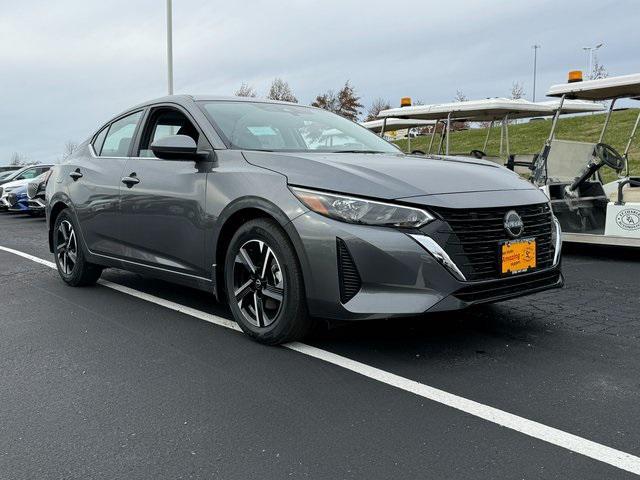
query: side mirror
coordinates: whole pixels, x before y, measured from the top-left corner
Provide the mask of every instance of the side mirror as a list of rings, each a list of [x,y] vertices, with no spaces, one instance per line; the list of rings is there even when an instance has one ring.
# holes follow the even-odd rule
[[[152,143],[150,147],[153,153],[157,158],[169,160],[195,160],[198,158],[197,145],[192,137],[184,135],[171,135],[159,139]]]

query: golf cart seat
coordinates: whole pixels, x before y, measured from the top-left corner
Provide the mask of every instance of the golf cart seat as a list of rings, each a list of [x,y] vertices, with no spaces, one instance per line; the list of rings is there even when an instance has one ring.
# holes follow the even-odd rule
[[[640,187],[633,186],[627,185],[622,191],[623,196],[622,201],[626,203],[630,202],[633,203],[640,203]],[[610,201],[614,202],[614,203],[618,201],[618,193],[617,189],[609,195]]]
[[[518,155],[510,155],[508,159],[506,164],[507,168],[513,171],[524,178],[528,179],[531,175],[534,167],[535,162],[538,157],[538,154],[520,154]]]

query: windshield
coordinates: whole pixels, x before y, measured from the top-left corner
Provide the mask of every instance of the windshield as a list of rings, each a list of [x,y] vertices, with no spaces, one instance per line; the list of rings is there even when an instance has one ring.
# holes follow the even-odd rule
[[[399,153],[395,147],[361,126],[330,112],[314,108],[294,105],[237,101],[208,101],[201,103],[209,118],[223,135],[232,148],[241,149],[271,151],[314,151],[337,152]]]

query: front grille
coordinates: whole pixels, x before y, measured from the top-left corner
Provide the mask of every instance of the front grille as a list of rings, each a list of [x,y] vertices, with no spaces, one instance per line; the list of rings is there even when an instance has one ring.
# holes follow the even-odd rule
[[[17,196],[15,193],[11,193],[7,195],[7,202],[12,206],[16,204],[17,202]]]
[[[524,229],[520,238],[536,238],[536,248],[537,270],[552,267],[554,254],[552,242],[552,219],[550,207],[547,203],[543,204],[514,207],[476,209],[463,209],[433,208],[446,223],[436,232],[438,241],[470,282],[502,278],[500,261],[501,257],[501,245],[504,241],[511,240],[504,229],[504,216],[510,210],[515,210],[523,219]]]
[[[32,182],[28,184],[27,189],[27,194],[29,198],[33,198],[35,197],[37,193],[39,188],[40,182]]]
[[[455,297],[467,303],[477,303],[493,301],[514,297],[534,292],[562,286],[562,278],[559,270],[550,270],[552,271],[537,272],[515,276],[499,280],[475,283],[468,286],[455,293]]]
[[[343,239],[337,238],[337,257],[340,293],[341,303],[346,303],[350,300],[357,294],[361,287],[361,279],[352,257]]]

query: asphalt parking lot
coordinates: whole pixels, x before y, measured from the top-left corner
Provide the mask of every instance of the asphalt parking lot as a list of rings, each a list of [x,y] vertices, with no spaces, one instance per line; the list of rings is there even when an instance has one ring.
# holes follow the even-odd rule
[[[10,249],[50,262],[44,219],[0,213],[0,272],[2,295],[0,309],[0,479],[161,478],[270,478],[375,479],[445,478],[606,479],[632,478],[640,456],[640,265],[636,252],[590,248],[564,250],[566,288],[489,306],[413,319],[347,324],[320,333],[305,346],[267,347],[254,343],[236,331],[202,320],[230,318],[228,312],[204,293],[117,270],[105,272],[106,284],[84,289],[67,288],[49,266],[5,250]],[[555,438],[546,430],[537,438],[526,431],[529,420],[560,431]],[[483,417],[490,407],[518,417],[506,423]],[[332,357],[358,361],[355,372],[334,364]],[[438,401],[410,391],[434,386]],[[477,402],[466,410],[451,405],[459,397]],[[579,452],[585,442],[595,442],[593,458]],[[580,437],[564,443],[562,433]],[[361,374],[371,366],[374,378]]]

